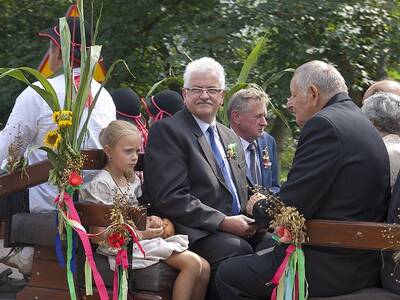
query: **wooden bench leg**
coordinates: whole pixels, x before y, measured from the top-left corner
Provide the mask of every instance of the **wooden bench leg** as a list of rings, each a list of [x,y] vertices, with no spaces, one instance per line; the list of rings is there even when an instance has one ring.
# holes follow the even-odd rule
[[[59,264],[53,247],[35,246],[34,249],[32,272],[26,287],[17,294],[16,300],[42,300],[46,299],[69,300],[70,296],[68,286],[67,284],[66,269],[62,268]]]

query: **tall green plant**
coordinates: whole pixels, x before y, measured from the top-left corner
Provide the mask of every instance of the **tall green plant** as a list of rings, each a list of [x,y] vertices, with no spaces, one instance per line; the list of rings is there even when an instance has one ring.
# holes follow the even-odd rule
[[[228,125],[227,107],[230,99],[233,95],[235,93],[241,89],[251,86],[264,91],[271,85],[275,83],[280,79],[287,73],[292,73],[294,69],[289,68],[279,72],[273,75],[262,84],[261,86],[255,83],[247,83],[248,77],[251,71],[256,65],[259,57],[263,51],[267,41],[267,37],[265,36],[258,40],[258,41],[245,60],[242,67],[238,78],[235,84],[231,88],[226,91],[224,98],[224,106],[219,110],[218,115],[219,119],[226,125]],[[282,113],[276,107],[271,100],[270,104],[274,113],[284,122],[286,126],[290,129],[289,124],[287,120]]]

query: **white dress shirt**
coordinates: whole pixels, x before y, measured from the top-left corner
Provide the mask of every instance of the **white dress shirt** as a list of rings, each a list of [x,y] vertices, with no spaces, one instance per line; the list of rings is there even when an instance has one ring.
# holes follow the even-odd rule
[[[216,121],[215,118],[211,124],[210,124],[201,120],[195,116],[193,115],[194,118],[201,130],[205,136],[210,146],[210,137],[208,132],[207,131],[210,126],[214,126],[214,134],[216,141],[217,146],[226,167],[228,171],[227,173],[228,173],[229,178],[233,184],[232,185],[234,192],[236,195],[236,199],[239,199],[236,188],[235,183],[232,178],[232,176],[231,169],[226,156],[226,152],[225,151],[218,133],[216,125]],[[239,206],[240,208],[240,203]]]
[[[47,132],[56,128],[52,118],[53,112],[41,96],[31,88],[27,87],[17,98],[14,106],[5,127],[0,133],[0,162],[6,160],[8,155],[8,147],[15,139],[15,135],[20,135],[23,141],[23,146],[20,152],[26,154],[30,165],[41,161],[47,159],[47,155],[44,151],[37,149],[44,145],[44,138]],[[87,129],[87,134],[82,146],[85,149],[102,149],[98,137],[101,130],[108,125],[111,121],[116,119],[116,109],[110,94],[103,88],[99,96],[90,118]],[[48,211],[55,209],[53,201],[57,193],[56,188],[45,183],[29,189],[29,196],[30,212],[37,212]],[[62,74],[48,80],[53,87],[59,99],[60,106],[63,107],[65,95],[65,82],[64,75]],[[101,85],[98,82],[92,80],[91,87],[91,93],[94,98]],[[83,113],[81,127],[86,118],[88,109],[86,107]],[[89,176],[85,176],[85,182],[93,177],[93,172]],[[74,74],[79,74],[79,69],[74,69]]]

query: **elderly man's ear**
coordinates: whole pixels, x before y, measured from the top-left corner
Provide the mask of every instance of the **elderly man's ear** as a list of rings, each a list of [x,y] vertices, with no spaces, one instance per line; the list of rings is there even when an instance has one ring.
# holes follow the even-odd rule
[[[321,95],[318,89],[315,85],[311,84],[308,89],[307,94],[308,92],[309,102],[312,107],[317,107],[321,105]]]

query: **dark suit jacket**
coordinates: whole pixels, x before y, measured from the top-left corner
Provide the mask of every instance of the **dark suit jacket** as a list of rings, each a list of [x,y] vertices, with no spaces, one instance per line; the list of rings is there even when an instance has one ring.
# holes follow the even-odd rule
[[[295,207],[308,219],[320,219],[366,221],[380,222],[385,220],[390,192],[390,183],[389,160],[386,149],[381,137],[371,123],[345,93],[339,93],[333,97],[323,109],[307,121],[301,132],[291,170],[288,175],[287,182],[281,187],[280,198],[286,205]],[[316,247],[305,247],[306,263],[306,273],[309,284],[309,291],[312,296],[327,296],[347,293],[362,288],[379,284],[379,252]],[[255,206],[254,213],[258,222],[267,221],[265,214],[261,210],[262,203]]]
[[[392,256],[394,252],[389,249],[383,252],[381,259],[383,259],[381,271],[381,279],[383,287],[396,293],[400,295],[400,286],[398,281],[400,280],[400,274],[399,269],[396,265]],[[400,223],[399,211],[400,207],[400,172],[395,182],[393,188],[386,221],[389,223]]]
[[[263,134],[257,139],[257,143],[258,147],[257,152],[260,159],[261,165],[262,182],[262,186],[269,189],[274,193],[278,193],[280,191],[279,178],[279,170],[278,172],[279,165],[277,152],[277,148],[275,140],[269,133],[263,132]],[[269,155],[271,166],[266,169],[263,165],[263,152],[267,147]]]
[[[144,188],[152,206],[160,216],[170,218],[173,222],[178,233],[188,234],[191,243],[213,232],[217,231],[220,223],[226,215],[230,215],[232,208],[232,198],[206,138],[190,112],[186,108],[171,117],[162,120],[156,123],[151,127],[144,160]],[[237,158],[229,160],[232,175],[242,207],[244,209],[247,201],[246,176],[246,164],[240,142],[234,132],[221,124],[217,123],[217,129],[225,150],[231,142],[237,144]]]

